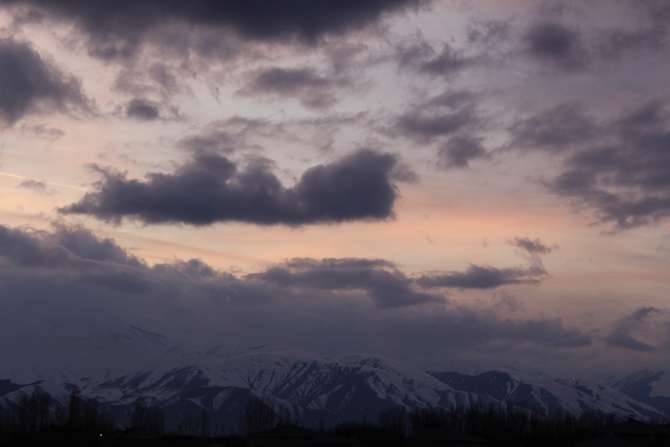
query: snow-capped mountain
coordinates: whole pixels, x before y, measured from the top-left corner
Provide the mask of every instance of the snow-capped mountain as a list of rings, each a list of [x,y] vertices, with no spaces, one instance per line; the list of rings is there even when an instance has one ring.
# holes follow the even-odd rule
[[[455,390],[423,371],[407,368],[384,359],[354,355],[333,359],[279,351],[253,351],[234,354],[209,353],[182,360],[182,364],[171,364],[164,360],[149,368],[118,376],[66,378],[55,374],[30,384],[17,382],[10,379],[4,381],[0,399],[10,401],[38,385],[64,406],[73,387],[79,389],[82,397],[93,398],[112,408],[116,417],[127,418],[134,403],[141,398],[149,404],[159,406],[164,412],[167,427],[177,428],[205,412],[211,420],[227,421],[228,429],[237,429],[248,405],[254,399],[261,400],[280,416],[309,426],[330,425],[347,421],[376,421],[380,414],[389,409],[446,408],[466,407],[481,402],[479,396]]]
[[[50,395],[56,405],[66,409],[72,389],[78,389],[82,398],[94,399],[112,413],[119,424],[129,424],[134,405],[140,400],[161,409],[167,430],[198,431],[199,422],[206,418],[217,432],[240,430],[250,405],[261,403],[279,417],[309,426],[330,425],[350,421],[376,421],[385,411],[402,409],[409,411],[428,408],[450,409],[477,406],[495,407],[502,410],[519,409],[543,415],[562,413],[577,415],[592,411],[611,414],[621,418],[654,419],[662,416],[662,410],[644,393],[638,398],[624,386],[615,388],[511,370],[492,371],[471,375],[448,371],[428,373],[387,359],[364,355],[328,357],[263,346],[250,349],[230,349],[221,347],[203,352],[195,352],[174,347],[159,335],[134,326],[127,331],[75,341],[81,349],[46,367],[42,364],[4,365],[0,370],[0,407],[11,407],[22,396],[39,387]],[[132,361],[111,367],[127,348],[131,349]],[[99,365],[100,352],[110,352],[112,361]]]
[[[574,379],[565,379],[553,377],[540,373],[531,373],[514,370],[498,370],[469,375],[456,372],[430,372],[433,376],[457,390],[488,397],[517,408],[523,408],[544,415],[568,413],[576,416],[590,412],[599,412],[642,419],[655,419],[663,416],[661,411],[613,388],[604,384],[590,384]]]
[[[637,400],[645,403],[663,412],[670,416],[670,372],[664,371],[641,370],[619,379],[612,381],[612,386],[627,395]]]

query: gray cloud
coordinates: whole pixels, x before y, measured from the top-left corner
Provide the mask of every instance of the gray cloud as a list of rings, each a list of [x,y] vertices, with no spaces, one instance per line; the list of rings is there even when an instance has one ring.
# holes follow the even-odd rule
[[[290,188],[284,187],[266,163],[256,160],[241,170],[234,162],[216,153],[195,153],[193,159],[170,174],[156,173],[148,174],[144,182],[127,178],[123,175],[98,168],[102,178],[94,192],[87,193],[80,201],[59,210],[67,214],[88,214],[104,220],[118,222],[125,218],[135,219],[147,223],[182,223],[194,225],[208,225],[216,222],[237,221],[265,225],[281,224],[296,225],[371,219],[385,219],[393,217],[393,208],[397,195],[394,172],[397,162],[393,155],[366,150],[361,150],[332,163],[315,166],[305,171],[296,184]]]
[[[177,143],[179,147],[192,152],[210,152],[231,153],[241,150],[262,150],[261,146],[253,141],[253,137],[260,137],[274,139],[284,136],[285,132],[282,125],[262,119],[235,116],[227,119],[211,123],[199,132],[180,139]]]
[[[464,56],[459,52],[455,50],[448,44],[444,44],[442,50],[436,53],[434,57],[424,62],[420,65],[420,71],[427,74],[446,76],[451,76],[461,71],[472,63],[472,61]]]
[[[516,150],[541,150],[551,152],[562,152],[592,142],[599,134],[598,123],[584,109],[579,103],[568,103],[556,106],[516,121],[509,130],[512,138],[509,147]]]
[[[9,39],[0,39],[0,64],[3,68],[0,73],[0,123],[13,124],[29,113],[33,113],[74,110],[88,110],[89,106],[78,81],[74,77],[64,74],[37,53],[30,44]]]
[[[543,243],[539,238],[533,239],[526,237],[517,237],[510,243],[524,250],[528,253],[532,255],[536,254],[539,255],[543,255],[551,253],[553,250],[551,247]]]
[[[487,151],[484,147],[480,138],[463,135],[459,135],[451,138],[438,151],[438,165],[447,168],[467,168],[470,162],[479,159],[487,158],[489,155]]]
[[[21,188],[31,190],[40,193],[45,194],[49,192],[47,185],[43,182],[35,180],[29,179],[21,182],[18,186]]]
[[[160,118],[160,112],[159,107],[155,102],[142,98],[134,98],[126,105],[126,115],[130,118],[143,121],[151,121]]]
[[[131,94],[138,97],[141,97],[149,92],[160,95],[164,98],[176,93],[180,91],[180,86],[177,80],[177,74],[175,68],[163,62],[152,62],[145,66],[141,64],[136,64],[124,66],[120,71],[114,83],[114,87],[117,91]]]
[[[430,98],[422,103],[414,105],[396,119],[390,132],[400,135],[420,143],[429,143],[442,138],[448,137],[467,130],[479,129],[482,125],[482,120],[476,108],[475,96],[469,92],[465,91],[460,92],[447,92]]]
[[[659,52],[667,48],[670,31],[670,6],[662,0],[649,0],[637,1],[632,0],[617,3],[616,7],[611,10],[607,2],[595,2],[593,10],[583,9],[578,6],[560,2],[551,13],[551,18],[535,22],[522,36],[522,53],[551,68],[566,71],[583,71],[598,63],[620,62],[623,58],[634,57],[645,52]],[[506,41],[508,29],[503,22],[493,22],[489,31],[485,30],[474,34],[475,41],[486,39],[489,34]],[[603,14],[610,14],[612,19],[621,18],[627,24],[593,26],[593,18]]]
[[[667,47],[670,28],[670,5],[662,0],[645,0],[629,2],[632,7],[631,15],[642,15],[643,22],[635,27],[623,29],[610,29],[602,31],[598,37],[596,43],[597,51],[601,58],[609,59],[620,58],[633,51],[645,50],[660,51]]]
[[[412,281],[388,262],[380,260],[352,259],[326,259],[318,261],[310,259],[295,259],[283,265],[252,276],[274,284],[278,284],[287,287],[297,286],[322,290],[366,290],[377,305],[383,308],[399,307],[434,302],[443,302],[445,298],[418,290]]]
[[[668,311],[652,307],[641,307],[617,321],[611,331],[605,339],[606,343],[612,346],[629,350],[644,352],[652,352],[657,350],[670,348],[670,314]]]
[[[495,288],[507,285],[524,284],[534,284],[538,283],[544,274],[531,269],[521,268],[500,268],[489,266],[485,266],[471,265],[465,272],[452,272],[443,274],[424,276],[417,281],[423,286],[428,288],[439,287],[467,289],[486,289]]]
[[[65,135],[65,132],[61,129],[50,127],[44,124],[22,124],[20,127],[21,132],[27,135],[46,140],[56,140],[60,138]]]
[[[470,65],[473,61],[446,43],[442,47],[441,51],[437,51],[420,35],[410,40],[400,43],[395,50],[394,58],[399,68],[413,70],[419,73],[436,76],[452,77],[459,73]]]
[[[670,113],[665,102],[655,100],[627,113],[603,126],[607,138],[598,143],[593,143],[572,154],[565,162],[563,171],[549,183],[550,189],[557,194],[571,199],[594,210],[599,221],[614,224],[619,230],[651,223],[670,216],[670,154],[667,149],[670,144]]]
[[[670,143],[670,108],[667,102],[661,99],[652,99],[609,119],[597,120],[580,105],[576,103],[563,104],[519,120],[509,128],[511,139],[504,149],[527,151],[539,151],[562,157],[562,163],[558,175],[544,182],[553,193],[571,200],[581,207],[593,211],[598,222],[612,224],[619,230],[652,223],[670,216],[670,160],[667,148]]]
[[[337,102],[337,89],[350,83],[345,79],[330,77],[319,74],[311,68],[287,68],[273,67],[258,71],[250,81],[239,93],[249,95],[270,95],[297,99],[306,107],[318,109],[328,108]]]
[[[72,352],[74,340],[90,340],[132,325],[161,333],[179,342],[201,347],[229,342],[230,347],[269,343],[329,353],[359,352],[364,351],[413,360],[428,356],[474,350],[492,343],[527,343],[553,349],[585,347],[591,343],[590,337],[579,331],[565,327],[559,319],[501,319],[489,311],[460,307],[441,295],[422,291],[391,262],[371,259],[295,259],[246,276],[236,276],[218,271],[198,260],[180,261],[150,266],[126,252],[111,240],[98,238],[82,228],[60,226],[51,231],[27,231],[0,226],[0,287],[3,291],[3,311],[0,315],[0,343],[5,361],[15,366],[31,361],[55,368],[77,359],[79,364],[88,358],[97,368],[120,368],[141,360],[128,352],[96,351],[82,357],[82,350]]]
[[[76,227],[57,226],[54,230],[50,232],[16,229],[0,225],[0,246],[3,252],[0,256],[4,261],[16,266],[60,268],[73,268],[97,265],[110,265],[135,268],[143,267],[143,263],[126,252],[110,239],[100,239],[87,230]]]
[[[515,238],[510,244],[521,249],[529,264],[527,267],[500,268],[491,266],[470,265],[468,269],[461,272],[457,271],[419,276],[417,283],[426,288],[488,289],[509,285],[526,284],[537,284],[548,274],[543,264],[541,256],[551,253],[552,249],[544,244],[538,239],[524,238]]]
[[[524,37],[528,53],[533,57],[543,62],[548,62],[557,68],[567,70],[574,70],[583,68],[589,63],[588,54],[583,44],[581,35],[578,30],[573,29],[562,23],[554,22],[541,22],[533,25],[527,32]]]

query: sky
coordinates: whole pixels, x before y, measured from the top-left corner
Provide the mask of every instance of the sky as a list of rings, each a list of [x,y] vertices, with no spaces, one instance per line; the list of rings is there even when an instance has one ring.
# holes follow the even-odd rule
[[[56,364],[74,340],[100,340],[136,326],[188,347],[273,345],[330,355],[361,353],[386,356],[425,368],[481,369],[515,367],[586,376],[662,367],[670,360],[670,87],[670,5],[662,0],[529,1],[379,0],[368,1],[290,0],[269,4],[262,1],[117,1],[5,0],[0,2],[0,299],[0,345],[15,364]],[[130,352],[113,356],[94,351],[88,358],[95,364],[136,362]]]

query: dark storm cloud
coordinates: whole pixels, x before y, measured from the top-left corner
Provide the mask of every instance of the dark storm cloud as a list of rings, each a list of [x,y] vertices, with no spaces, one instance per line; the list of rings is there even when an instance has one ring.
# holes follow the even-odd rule
[[[438,150],[438,162],[439,166],[447,168],[467,168],[471,161],[488,157],[488,153],[484,147],[480,138],[463,135],[450,138],[447,143]]]
[[[296,259],[284,265],[273,268],[251,277],[287,287],[297,286],[325,290],[365,290],[379,307],[384,308],[399,307],[432,302],[444,302],[443,297],[417,290],[410,279],[388,262],[377,260],[353,259],[326,259],[318,261],[310,259]]]
[[[523,237],[524,238],[516,238],[510,242],[511,245],[521,249],[529,265],[525,267],[501,268],[490,266],[471,265],[467,270],[461,272],[457,271],[427,275],[423,275],[417,279],[417,283],[426,288],[488,289],[509,285],[524,284],[537,284],[548,275],[540,256],[551,253],[552,249],[544,244],[540,240]]]
[[[605,340],[607,344],[615,347],[642,352],[652,352],[657,350],[670,348],[670,315],[667,311],[652,307],[641,307],[617,321]]]
[[[27,114],[58,111],[66,111],[74,109],[88,109],[87,101],[81,90],[79,82],[73,77],[63,73],[37,53],[30,44],[10,39],[0,39],[0,98],[0,123],[13,124]]]
[[[160,111],[158,106],[155,102],[141,98],[134,98],[126,105],[126,115],[130,118],[143,121],[151,121],[160,118]]]
[[[85,195],[79,202],[63,208],[61,212],[69,214],[88,214],[104,220],[118,222],[125,218],[135,219],[147,223],[182,223],[194,225],[207,225],[219,222],[235,221],[266,225],[282,224],[295,225],[391,218],[397,194],[394,173],[397,161],[393,155],[366,150],[361,150],[332,163],[315,166],[305,171],[296,184],[285,188],[266,163],[254,161],[241,170],[234,162],[216,153],[195,153],[192,160],[169,174],[149,173],[145,181],[127,179],[125,175],[98,169],[103,177],[96,190]]]
[[[589,346],[591,338],[580,331],[566,327],[559,319],[519,319],[499,318],[489,310],[461,307],[440,294],[424,293],[391,262],[372,259],[295,259],[246,276],[236,276],[221,272],[198,260],[180,261],[150,266],[138,260],[110,240],[97,238],[85,229],[73,227],[58,227],[52,231],[19,230],[0,226],[0,288],[3,292],[3,311],[0,315],[0,342],[5,360],[15,365],[23,365],[26,357],[39,359],[49,366],[65,365],[72,356],[83,359],[81,351],[72,352],[72,344],[58,345],[61,336],[93,338],[96,334],[108,334],[131,325],[150,328],[176,341],[195,346],[219,345],[225,340],[233,340],[236,347],[268,343],[324,352],[347,353],[365,351],[412,360],[426,356],[468,352],[490,345],[525,343],[553,349],[571,349]],[[100,355],[98,351],[89,358],[98,366],[127,366],[141,360],[128,352]],[[20,343],[27,335],[41,341],[32,345]]]
[[[568,70],[574,70],[584,68],[589,62],[588,54],[582,41],[583,39],[579,31],[571,28],[564,24],[556,22],[541,22],[533,25],[524,36],[524,40],[527,46],[527,50],[530,55],[542,62],[547,62],[557,68]]]
[[[107,59],[125,58],[134,55],[144,36],[150,31],[164,25],[181,23],[196,27],[230,29],[245,38],[261,41],[272,41],[294,39],[309,43],[315,42],[325,35],[337,34],[359,29],[377,21],[382,15],[422,4],[420,0],[371,0],[363,2],[352,0],[288,0],[277,3],[260,0],[198,0],[185,2],[180,0],[153,0],[141,1],[123,0],[112,2],[100,0],[7,0],[3,5],[34,8],[50,17],[75,23],[90,38],[90,50],[92,54]]]
[[[249,95],[271,95],[298,99],[306,107],[318,109],[330,107],[337,101],[337,88],[348,85],[349,81],[321,75],[311,68],[287,68],[273,67],[258,71],[251,80],[239,93]]]

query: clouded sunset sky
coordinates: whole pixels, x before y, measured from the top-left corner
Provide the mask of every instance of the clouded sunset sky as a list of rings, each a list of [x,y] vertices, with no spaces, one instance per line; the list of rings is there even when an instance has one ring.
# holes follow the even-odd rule
[[[102,334],[131,324],[166,335],[178,343],[192,346],[275,344],[329,354],[363,352],[389,356],[426,367],[447,365],[475,369],[508,365],[589,374],[668,364],[670,339],[670,3],[662,0],[543,1],[327,1],[83,1],[0,0],[0,306],[0,346],[20,356],[43,349],[40,340]],[[24,341],[25,352],[8,344],[17,338]]]

